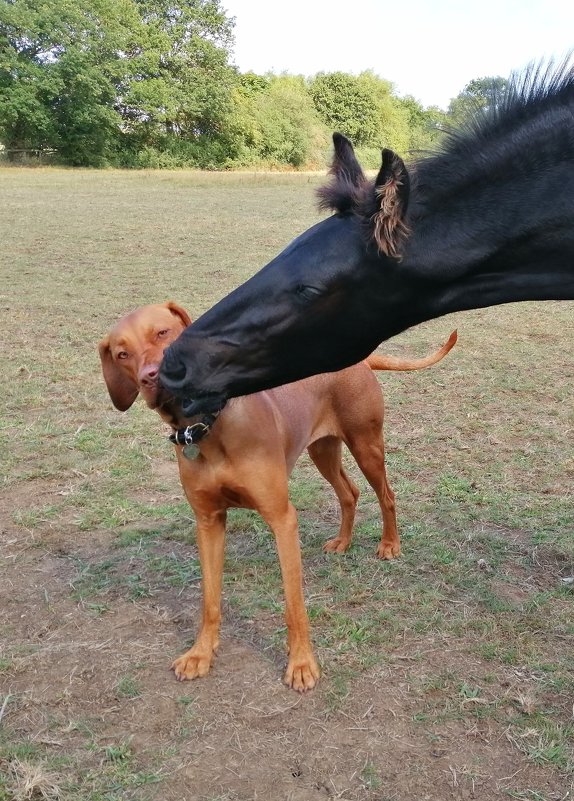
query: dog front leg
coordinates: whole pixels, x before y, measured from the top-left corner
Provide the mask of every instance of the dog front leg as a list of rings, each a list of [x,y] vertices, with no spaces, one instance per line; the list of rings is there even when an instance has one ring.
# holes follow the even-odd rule
[[[296,511],[289,501],[283,513],[272,512],[263,515],[274,532],[283,580],[285,597],[285,614],[288,633],[288,663],[284,678],[285,684],[300,692],[304,692],[314,687],[320,675],[320,671],[314,655],[310,639],[308,618],[304,602],[301,555]]]
[[[221,618],[221,596],[224,556],[226,513],[224,509],[206,514],[197,514],[197,538],[202,574],[202,617],[201,626],[196,640],[192,648],[176,659],[171,666],[177,679],[181,681],[204,676],[208,673],[219,644],[219,633]]]

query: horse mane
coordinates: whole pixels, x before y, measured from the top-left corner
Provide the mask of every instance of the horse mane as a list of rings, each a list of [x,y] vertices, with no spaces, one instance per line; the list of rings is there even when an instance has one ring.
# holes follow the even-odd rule
[[[553,61],[532,63],[523,70],[513,73],[503,90],[494,85],[491,101],[487,107],[479,110],[463,125],[446,129],[437,149],[413,159],[409,169],[414,181],[417,207],[435,203],[446,195],[455,195],[478,181],[499,183],[517,172],[523,173],[531,169],[542,158],[546,164],[559,156],[566,146],[574,152],[574,66],[570,52],[557,67]],[[369,224],[375,208],[375,182],[362,175],[358,177],[336,169],[336,161],[329,171],[332,176],[331,182],[317,190],[319,208],[343,214],[354,213]],[[570,137],[565,146],[565,136]]]
[[[485,108],[479,109],[459,127],[446,129],[446,137],[436,153],[449,152],[457,146],[471,146],[491,137],[495,133],[499,134],[542,114],[547,107],[554,108],[562,104],[566,107],[571,104],[574,98],[574,65],[569,54],[557,67],[553,61],[529,64],[524,70],[513,72],[504,88],[493,82],[491,93],[491,101]]]
[[[557,67],[553,61],[529,64],[524,70],[512,73],[504,89],[493,85],[490,103],[484,109],[479,109],[461,126],[447,128],[436,150],[415,160],[411,166],[415,176],[419,201],[435,202],[442,197],[465,190],[468,185],[481,181],[497,183],[531,171],[537,163],[548,164],[560,159],[565,147],[574,152],[574,65],[569,54]],[[563,131],[569,131],[567,142]]]

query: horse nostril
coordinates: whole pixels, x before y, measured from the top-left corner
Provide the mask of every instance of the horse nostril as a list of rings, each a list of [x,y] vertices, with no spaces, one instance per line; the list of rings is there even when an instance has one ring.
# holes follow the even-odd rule
[[[176,356],[168,348],[164,353],[161,369],[161,378],[163,383],[175,386],[183,384],[186,379],[187,370],[185,364]]]

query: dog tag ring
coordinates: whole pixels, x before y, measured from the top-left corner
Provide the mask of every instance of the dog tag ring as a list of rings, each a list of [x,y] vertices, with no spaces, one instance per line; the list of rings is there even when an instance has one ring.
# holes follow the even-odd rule
[[[188,460],[193,460],[199,455],[200,451],[199,445],[192,443],[188,443],[183,448],[183,454]]]

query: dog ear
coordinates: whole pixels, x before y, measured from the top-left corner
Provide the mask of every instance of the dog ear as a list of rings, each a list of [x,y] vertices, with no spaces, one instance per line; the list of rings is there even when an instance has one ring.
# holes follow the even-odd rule
[[[117,364],[113,359],[111,351],[109,338],[107,337],[99,343],[99,352],[103,374],[111,400],[115,407],[121,411],[125,411],[131,407],[138,395],[138,388],[136,383]]]
[[[399,248],[403,239],[408,233],[408,228],[405,222],[405,217],[409,200],[410,184],[409,174],[402,159],[390,149],[382,149],[382,165],[375,182],[375,191],[376,203],[378,208],[372,218],[374,229],[373,235],[378,248],[387,256],[400,258]]]
[[[173,301],[167,301],[165,305],[172,313],[180,319],[185,329],[192,321],[189,315],[185,309]]]

